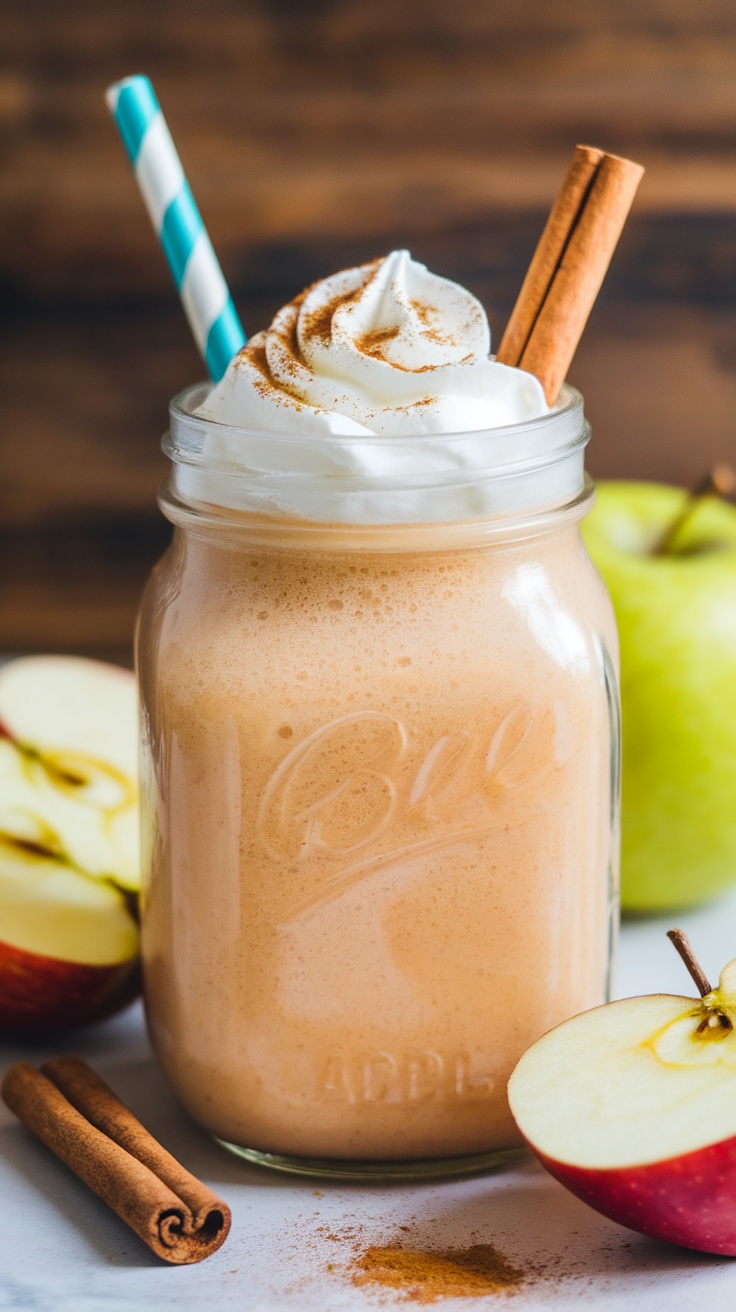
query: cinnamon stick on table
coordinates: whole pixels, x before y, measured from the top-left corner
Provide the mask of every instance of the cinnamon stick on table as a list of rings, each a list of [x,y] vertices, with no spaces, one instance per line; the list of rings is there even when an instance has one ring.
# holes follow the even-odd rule
[[[215,1252],[227,1237],[231,1218],[228,1206],[179,1164],[142,1125],[86,1063],[77,1058],[57,1058],[44,1063],[40,1071],[28,1062],[20,1062],[7,1070],[0,1091],[5,1102],[21,1120],[140,1236],[153,1252],[171,1264],[195,1263]]]
[[[542,382],[549,405],[555,403],[624,225],[644,170],[632,161],[586,146],[578,146],[547,222],[496,356],[499,362],[520,367],[536,375]]]

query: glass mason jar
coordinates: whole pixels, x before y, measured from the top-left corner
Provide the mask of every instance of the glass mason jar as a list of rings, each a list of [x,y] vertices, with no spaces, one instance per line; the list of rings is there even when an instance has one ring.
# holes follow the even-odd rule
[[[168,1078],[192,1116],[216,1138],[248,1159],[283,1169],[348,1176],[458,1173],[492,1163],[521,1143],[507,1107],[506,1081],[523,1050],[551,1026],[606,999],[617,904],[618,717],[615,625],[607,595],[582,546],[577,524],[593,502],[582,459],[589,432],[580,395],[567,387],[557,408],[539,419],[487,432],[443,436],[441,458],[432,437],[401,438],[369,438],[375,474],[334,467],[334,439],[243,433],[195,416],[207,389],[200,386],[174,400],[166,449],[174,465],[160,504],[175,528],[171,547],[155,570],[143,601],[137,645],[142,701],[144,868],[142,932],[147,1017],[153,1045]],[[213,429],[217,452],[247,442],[256,455],[247,469],[212,456]],[[287,488],[289,505],[310,504],[310,519],[274,514],[272,496]],[[424,522],[393,522],[420,496]]]

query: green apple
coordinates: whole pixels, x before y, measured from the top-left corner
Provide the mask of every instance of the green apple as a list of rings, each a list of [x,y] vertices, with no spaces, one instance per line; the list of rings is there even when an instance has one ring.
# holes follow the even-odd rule
[[[698,499],[663,554],[660,546],[688,502],[688,494],[676,488],[648,483],[610,482],[599,485],[597,503],[582,531],[586,546],[612,597],[620,632],[623,733],[622,906],[638,911],[687,907],[720,892],[736,879],[736,508],[713,495]]]

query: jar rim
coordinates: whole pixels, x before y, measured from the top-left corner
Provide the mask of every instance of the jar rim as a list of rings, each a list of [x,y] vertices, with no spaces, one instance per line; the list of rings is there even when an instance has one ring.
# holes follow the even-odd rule
[[[278,433],[233,426],[196,413],[211,385],[200,383],[179,393],[170,404],[170,428],[161,445],[173,464],[171,492],[174,502],[248,512],[262,519],[302,520],[308,523],[354,525],[441,523],[524,515],[574,502],[584,487],[583,453],[590,434],[579,391],[565,383],[558,404],[538,417],[492,428],[451,433],[367,434]]]
[[[238,474],[231,463],[203,459],[195,444],[177,442],[176,437],[186,438],[198,429],[211,430],[237,438],[258,438],[280,446],[297,448],[305,444],[326,451],[335,450],[336,434],[295,434],[228,424],[196,413],[196,408],[203,403],[212,387],[212,382],[200,382],[184,389],[174,396],[169,405],[171,426],[162,439],[162,448],[167,456],[178,463],[201,465],[218,472]],[[580,431],[572,441],[577,442],[583,429],[583,395],[569,383],[563,383],[558,400],[548,411],[537,417],[491,428],[437,433],[395,434],[339,434],[339,445],[348,448],[362,446],[368,440],[374,449],[388,449],[405,446],[409,442],[418,448],[424,443],[439,442],[459,446],[471,439],[484,440],[490,445],[495,437],[506,445],[517,434],[531,438],[538,433],[544,436],[544,446],[550,441],[550,429],[559,429],[562,440],[559,446],[569,449],[570,437],[564,438],[563,433],[574,420],[576,412],[580,412]],[[528,464],[528,459],[493,461],[494,470],[520,468]],[[553,456],[556,447],[545,452],[548,458]]]

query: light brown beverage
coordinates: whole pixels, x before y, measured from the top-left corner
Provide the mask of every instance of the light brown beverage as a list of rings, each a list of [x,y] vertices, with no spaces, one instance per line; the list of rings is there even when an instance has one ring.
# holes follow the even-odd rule
[[[483,1153],[518,1143],[506,1100],[506,1080],[524,1049],[550,1026],[605,999],[615,844],[611,827],[616,775],[611,656],[616,640],[609,601],[581,546],[576,524],[563,520],[529,536],[470,546],[407,527],[379,551],[357,550],[334,529],[327,544],[295,547],[286,524],[276,542],[236,531],[178,531],[173,549],[151,583],[144,603],[140,658],[145,716],[145,821],[151,850],[143,922],[148,1017],[155,1049],[175,1089],[196,1119],[220,1139],[264,1152],[325,1159],[402,1160]]]

